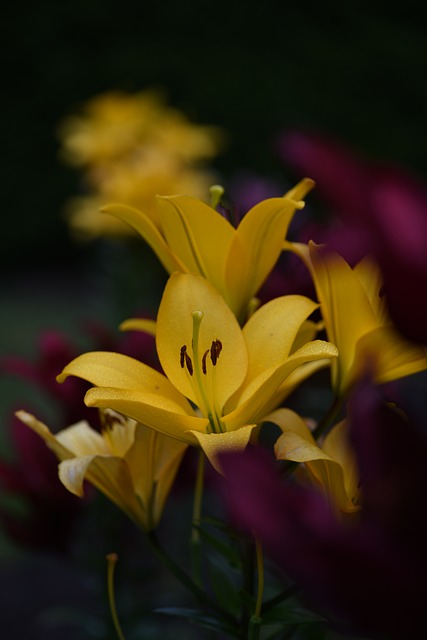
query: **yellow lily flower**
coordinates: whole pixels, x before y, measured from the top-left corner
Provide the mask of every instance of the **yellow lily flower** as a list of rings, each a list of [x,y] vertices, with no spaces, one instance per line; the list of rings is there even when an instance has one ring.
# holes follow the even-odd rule
[[[223,142],[223,132],[216,127],[196,125],[188,120],[183,113],[168,106],[162,94],[156,91],[145,91],[134,94],[111,92],[99,95],[85,103],[81,112],[65,119],[58,132],[62,142],[61,154],[65,162],[84,169],[84,180],[89,196],[82,198],[74,198],[68,203],[67,212],[70,226],[79,236],[88,238],[103,235],[130,235],[129,227],[116,218],[99,215],[99,208],[109,202],[123,202],[156,215],[156,196],[174,193],[190,193],[202,199],[208,192],[209,186],[217,179],[214,172],[206,167],[206,160],[216,156]]]
[[[286,409],[279,409],[268,416],[268,420],[275,423],[282,429],[283,433],[278,439],[275,445],[275,455],[278,460],[287,460],[302,463],[299,470],[299,478],[324,492],[332,506],[344,513],[351,513],[359,510],[360,494],[356,461],[348,441],[346,421],[341,421],[331,430],[324,440],[321,448],[315,441],[305,421],[293,411]]]
[[[352,269],[340,255],[310,241],[309,246],[296,244],[292,245],[294,250],[305,262],[312,274],[328,338],[339,349],[339,357],[331,362],[332,385],[337,395],[344,395],[369,365],[372,371],[376,383],[383,383],[427,369],[427,352],[424,347],[410,343],[397,332],[388,316],[381,292],[382,283],[378,269],[370,259],[366,258]]]
[[[249,303],[273,268],[283,248],[283,241],[294,212],[304,206],[302,199],[314,185],[313,181],[305,179],[283,197],[268,199],[254,206],[244,217],[236,230],[219,212],[201,201],[186,195],[180,195],[158,198],[158,212],[156,217],[150,212],[144,213],[127,205],[113,204],[103,207],[102,211],[112,214],[132,227],[145,239],[169,273],[176,271],[201,275],[213,284],[242,323],[245,318]]]
[[[217,470],[216,453],[225,449],[244,449],[254,428],[262,422],[263,415],[277,406],[295,384],[292,374],[298,375],[298,368],[302,369],[299,381],[312,372],[308,365],[322,366],[337,355],[336,347],[324,341],[312,341],[293,351],[301,326],[305,332],[304,322],[318,305],[303,296],[286,296],[273,300],[256,311],[242,330],[233,313],[210,283],[196,275],[175,273],[168,280],[159,309],[156,336],[158,354],[165,375],[132,358],[117,353],[97,352],[83,354],[71,362],[57,378],[61,382],[69,375],[81,377],[96,386],[86,393],[86,405],[116,410],[147,426],[192,445],[200,446]]]
[[[87,480],[103,493],[144,530],[152,530],[158,525],[169,492],[186,448],[185,444],[154,431],[133,420],[111,411],[104,412],[104,431],[100,433],[91,428],[87,422],[83,421],[53,434],[47,426],[25,411],[18,411],[17,416],[43,439],[61,461],[59,465],[59,479],[71,493],[83,497],[83,481]]]

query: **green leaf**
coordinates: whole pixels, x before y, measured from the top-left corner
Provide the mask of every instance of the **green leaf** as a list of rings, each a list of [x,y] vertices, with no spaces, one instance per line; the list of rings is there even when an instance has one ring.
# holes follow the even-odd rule
[[[219,554],[228,560],[229,564],[234,567],[240,567],[240,559],[239,554],[236,549],[224,542],[220,540],[216,537],[210,533],[203,527],[196,527],[200,534],[200,537],[208,544]]]
[[[232,539],[239,540],[246,540],[247,536],[240,533],[235,529],[231,527],[229,523],[218,518],[209,516],[206,516],[201,519],[201,524],[210,526],[222,532]]]
[[[155,608],[155,612],[167,615],[171,615],[180,617],[200,626],[211,630],[218,631],[229,634],[233,637],[239,637],[239,629],[234,625],[212,615],[206,615],[203,611],[195,609],[178,607]]]
[[[240,577],[240,573],[233,570],[221,556],[211,554],[209,557],[209,571],[210,583],[219,604],[225,609],[237,615],[242,607],[238,593],[238,588],[236,583]]]
[[[255,597],[251,594],[249,594],[246,590],[242,589],[240,589],[238,593],[238,596],[240,600],[244,606],[248,611],[253,611],[255,610],[256,602]]]
[[[295,624],[302,624],[322,621],[323,623],[326,619],[319,614],[308,609],[298,604],[283,604],[270,610],[264,615],[261,613],[262,621],[263,625],[276,624],[280,623],[284,625]]]

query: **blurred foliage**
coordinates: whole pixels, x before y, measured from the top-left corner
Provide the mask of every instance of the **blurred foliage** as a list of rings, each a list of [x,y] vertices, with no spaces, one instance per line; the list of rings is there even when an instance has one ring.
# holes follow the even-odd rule
[[[274,134],[281,128],[301,125],[317,128],[343,137],[348,143],[377,157],[403,163],[423,175],[427,170],[427,154],[421,132],[426,105],[427,42],[424,29],[425,7],[408,3],[394,9],[382,2],[317,3],[312,0],[302,3],[249,2],[243,6],[222,1],[199,3],[185,1],[162,4],[126,1],[106,5],[98,0],[58,3],[48,0],[32,3],[28,1],[18,4],[9,2],[3,10],[3,43],[8,55],[3,77],[3,112],[2,197],[6,228],[1,236],[0,254],[3,268],[61,260],[86,260],[86,250],[72,244],[60,212],[65,200],[79,192],[79,176],[58,163],[55,130],[61,119],[97,93],[113,89],[134,91],[154,86],[165,88],[171,104],[182,110],[197,123],[220,125],[230,132],[229,148],[217,165],[225,176],[241,166],[280,177],[284,173],[274,152]]]

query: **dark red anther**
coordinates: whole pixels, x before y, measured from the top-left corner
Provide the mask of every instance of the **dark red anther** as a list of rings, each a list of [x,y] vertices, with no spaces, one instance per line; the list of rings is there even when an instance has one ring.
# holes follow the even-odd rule
[[[192,361],[189,355],[185,352],[184,355],[185,359],[185,363],[187,367],[187,369],[191,377],[193,374],[193,368]]]
[[[216,339],[212,343],[210,351],[211,360],[213,365],[215,366],[222,350],[222,344],[220,340]]]
[[[209,353],[209,348],[204,354],[202,358],[202,371],[206,376],[207,372],[206,359]]]

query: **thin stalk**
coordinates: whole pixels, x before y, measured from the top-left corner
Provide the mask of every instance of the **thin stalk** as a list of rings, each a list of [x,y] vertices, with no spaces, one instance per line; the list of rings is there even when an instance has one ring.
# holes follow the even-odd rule
[[[114,587],[114,573],[118,558],[117,554],[111,553],[106,556],[108,564],[107,576],[108,594],[110,609],[115,630],[119,639],[120,640],[126,640],[120,624],[117,612],[115,600]]]
[[[201,573],[202,574],[201,559],[201,544],[199,527],[201,522],[201,514],[203,494],[204,482],[205,456],[203,451],[199,451],[199,456],[196,478],[194,498],[192,520],[191,550],[192,560],[192,566],[193,578],[200,587],[202,583]]]
[[[248,640],[258,640],[262,623],[261,612],[264,590],[264,568],[263,549],[259,539],[255,537],[255,547],[257,566],[258,581],[257,588],[257,592],[255,610],[249,621],[248,634]]]
[[[264,568],[263,549],[261,544],[258,538],[255,538],[255,544],[257,565],[258,579],[257,594],[256,605],[254,615],[255,617],[260,618],[264,591]]]
[[[248,640],[258,640],[259,638],[260,631],[261,627],[261,618],[257,618],[253,615],[249,622],[248,635]]]
[[[146,538],[154,555],[158,558],[176,579],[189,591],[195,596],[198,601],[206,605],[231,622],[235,623],[234,617],[215,603],[169,555],[164,549],[160,543],[154,531],[151,531],[146,534]]]
[[[253,595],[254,589],[254,552],[253,541],[250,537],[243,542],[242,556],[243,572],[243,588],[248,594]]]

